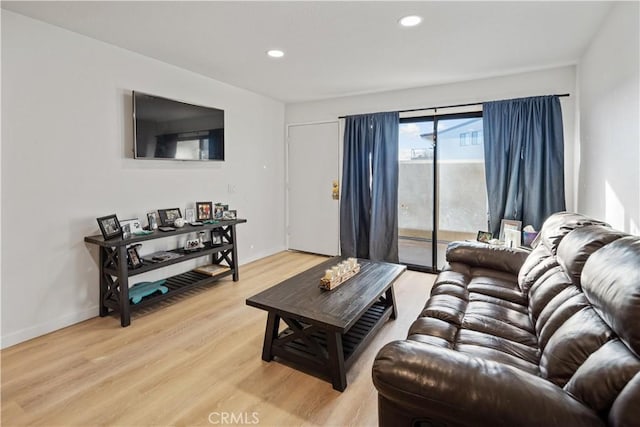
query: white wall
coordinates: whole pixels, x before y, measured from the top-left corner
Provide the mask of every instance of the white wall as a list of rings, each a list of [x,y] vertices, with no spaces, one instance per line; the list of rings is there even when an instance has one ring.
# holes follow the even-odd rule
[[[284,105],[273,100],[83,36],[3,10],[2,17],[2,346],[7,346],[97,315],[98,287],[97,249],[83,242],[83,236],[99,233],[95,217],[116,213],[120,219],[139,217],[146,223],[146,213],[160,208],[185,207],[199,199],[226,202],[249,222],[238,226],[239,260],[244,263],[284,249]],[[132,160],[131,89],[166,97],[225,109],[226,115],[226,162],[207,163]],[[235,192],[228,193],[228,184],[235,185]]]
[[[327,120],[335,120],[338,116],[367,113],[460,104],[531,96],[570,93],[570,97],[561,98],[565,141],[565,186],[567,209],[572,211],[575,207],[574,182],[574,163],[576,101],[574,92],[576,87],[575,66],[565,67],[493,78],[373,94],[338,98],[320,101],[286,105],[285,119],[288,124]]]
[[[625,2],[616,4],[579,62],[578,75],[581,144],[579,154],[578,210],[586,214],[603,219],[616,228],[635,234],[640,234],[640,95],[640,29],[640,4],[636,2]]]

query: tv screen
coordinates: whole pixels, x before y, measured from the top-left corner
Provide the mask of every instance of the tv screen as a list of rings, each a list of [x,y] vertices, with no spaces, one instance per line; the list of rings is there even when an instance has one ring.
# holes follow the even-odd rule
[[[204,160],[224,161],[224,110],[208,107],[194,105],[133,91],[133,96],[134,145],[134,156],[138,159]]]

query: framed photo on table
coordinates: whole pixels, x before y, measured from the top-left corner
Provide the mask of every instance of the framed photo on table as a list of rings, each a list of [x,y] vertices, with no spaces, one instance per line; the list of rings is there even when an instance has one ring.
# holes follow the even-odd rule
[[[174,225],[175,220],[182,217],[181,213],[179,208],[172,208],[170,209],[159,209],[158,211],[160,222],[163,227],[170,227]]]
[[[195,210],[196,209],[190,208],[186,208],[185,211],[185,219],[187,223],[192,223],[196,221]]]
[[[521,241],[521,234],[520,230],[512,229],[505,229],[504,234],[505,232],[504,244],[506,247],[513,248],[520,247],[522,242]]]
[[[228,210],[223,212],[223,220],[235,220],[237,217],[237,211],[235,210]]]
[[[132,268],[136,268],[142,265],[143,263],[141,258],[138,252],[138,247],[141,245],[134,245],[132,246],[127,248],[127,252],[129,263],[130,264]]]
[[[214,208],[214,219],[223,219],[223,217],[225,209],[225,205],[219,204],[217,203]],[[228,205],[226,205],[227,207],[228,209]]]
[[[148,228],[150,231],[157,230],[158,228],[158,221],[157,214],[156,212],[152,212],[147,214],[148,224]]]
[[[122,229],[117,217],[114,213],[113,215],[104,216],[104,217],[97,218],[97,221],[104,239],[107,240],[118,237],[122,236]]]
[[[129,219],[123,220],[120,222],[123,230],[128,226],[128,232],[133,234],[142,231],[142,227],[139,219],[137,218],[133,218],[135,219]]]
[[[520,231],[522,227],[522,222],[520,221],[514,220],[502,219],[501,223],[499,239],[501,241],[505,241],[505,230],[512,230],[520,232]]]
[[[212,202],[196,202],[196,217],[198,221],[206,221],[212,219],[212,215],[213,207]]]

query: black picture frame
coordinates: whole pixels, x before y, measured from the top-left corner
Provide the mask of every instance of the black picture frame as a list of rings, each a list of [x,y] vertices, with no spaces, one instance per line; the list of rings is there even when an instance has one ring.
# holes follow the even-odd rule
[[[118,237],[122,236],[122,229],[119,221],[116,215],[114,214],[97,218],[98,225],[105,240],[109,240]]]
[[[148,224],[148,229],[151,231],[157,230],[158,226],[157,212],[151,212],[147,214]]]
[[[169,209],[158,209],[158,213],[160,221],[160,225],[164,227],[171,227],[174,225],[174,221],[179,218],[182,218],[181,212],[179,208],[171,208]]]
[[[129,264],[132,268],[136,268],[142,266],[143,264],[142,258],[140,256],[138,252],[138,246],[140,245],[133,245],[135,246],[128,247],[127,250],[127,256],[129,263]]]
[[[197,221],[204,221],[212,219],[213,210],[213,206],[212,202],[196,202],[196,217]]]
[[[493,239],[493,235],[491,232],[485,231],[478,231],[477,236],[477,241],[484,243],[488,243],[489,241]]]
[[[219,204],[217,203],[214,207],[214,219],[218,220],[223,219],[223,217],[225,209],[225,205]]]

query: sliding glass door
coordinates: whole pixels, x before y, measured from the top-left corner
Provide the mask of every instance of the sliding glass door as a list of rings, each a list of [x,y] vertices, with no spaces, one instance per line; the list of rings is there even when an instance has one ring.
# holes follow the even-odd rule
[[[399,254],[400,262],[418,270],[431,271],[439,270],[444,265],[447,243],[456,240],[475,239],[478,231],[487,229],[487,201],[484,168],[484,157],[481,113],[462,114],[405,119],[401,120],[399,142]]]
[[[437,223],[437,268],[441,268],[445,262],[446,247],[451,241],[471,239],[475,241],[478,231],[487,229],[487,197],[484,164],[484,154],[482,125],[482,117],[458,116],[451,118],[444,117],[437,120],[437,197],[436,201]]]
[[[399,172],[398,191],[399,209],[398,213],[399,257],[401,263],[430,269],[432,265],[433,217],[433,188],[434,168],[433,120],[422,119],[410,121],[401,121],[399,129]]]

